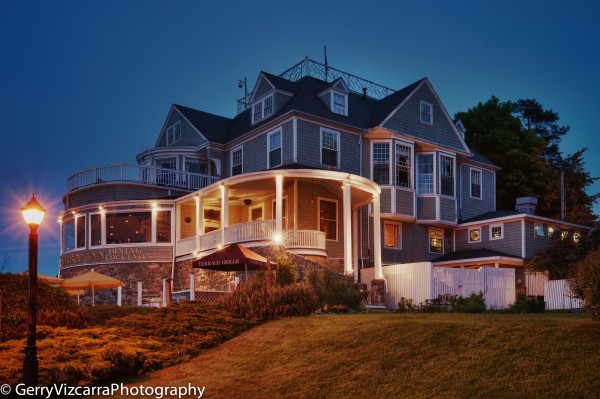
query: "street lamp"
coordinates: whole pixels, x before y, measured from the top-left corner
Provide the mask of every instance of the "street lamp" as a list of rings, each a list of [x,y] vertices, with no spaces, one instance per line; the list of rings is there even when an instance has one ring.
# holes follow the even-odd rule
[[[29,239],[28,283],[29,298],[28,303],[27,326],[27,341],[25,349],[25,354],[23,366],[23,383],[29,387],[38,385],[38,363],[36,343],[36,317],[37,297],[38,237],[37,230],[43,219],[46,211],[33,195],[31,199],[21,210],[24,219],[30,228]]]

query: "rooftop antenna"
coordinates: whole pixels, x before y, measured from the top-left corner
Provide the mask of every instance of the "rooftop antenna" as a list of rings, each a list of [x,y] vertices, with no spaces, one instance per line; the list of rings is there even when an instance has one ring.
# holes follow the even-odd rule
[[[328,63],[327,56],[326,45],[324,45],[324,49],[325,71],[325,82],[328,82]]]
[[[244,80],[241,80],[241,78],[238,82],[238,88],[240,88],[244,87],[244,97],[246,97],[248,93],[247,92],[247,79],[245,76]]]

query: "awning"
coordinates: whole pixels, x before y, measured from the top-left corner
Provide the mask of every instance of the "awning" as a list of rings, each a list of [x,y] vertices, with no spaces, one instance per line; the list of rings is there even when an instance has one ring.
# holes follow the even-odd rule
[[[192,267],[209,270],[222,271],[247,271],[268,270],[266,258],[236,243],[227,245],[222,249],[192,262]]]

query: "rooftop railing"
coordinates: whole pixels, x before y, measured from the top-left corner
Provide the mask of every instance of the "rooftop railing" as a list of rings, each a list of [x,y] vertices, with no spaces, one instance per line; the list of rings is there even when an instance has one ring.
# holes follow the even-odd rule
[[[145,166],[134,164],[127,164],[122,163],[98,166],[84,170],[75,173],[67,179],[67,192],[80,188],[96,184],[112,182],[128,182],[182,189],[189,190],[197,190],[219,181],[217,177],[201,174],[174,170],[151,166]]]

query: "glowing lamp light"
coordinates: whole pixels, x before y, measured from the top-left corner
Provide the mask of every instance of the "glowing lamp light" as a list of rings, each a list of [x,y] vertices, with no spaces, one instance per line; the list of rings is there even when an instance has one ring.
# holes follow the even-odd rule
[[[278,233],[275,233],[273,236],[273,242],[276,242],[274,243],[278,244],[282,243],[282,235]]]
[[[43,207],[37,200],[34,194],[31,199],[21,210],[24,219],[27,224],[31,226],[39,226],[42,222],[44,218],[46,211]]]
[[[223,244],[218,244],[217,247],[218,251],[219,250],[223,249]]]

